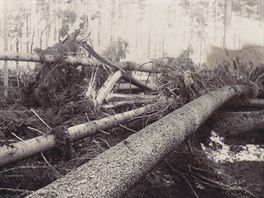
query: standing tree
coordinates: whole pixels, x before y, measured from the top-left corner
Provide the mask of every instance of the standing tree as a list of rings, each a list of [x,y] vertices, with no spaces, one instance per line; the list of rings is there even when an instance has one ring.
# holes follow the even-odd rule
[[[7,51],[8,49],[8,22],[7,13],[8,11],[7,6],[7,2],[8,4],[7,0],[5,0],[4,3],[4,51]],[[4,93],[5,97],[8,97],[8,65],[7,61],[5,61],[4,66]]]
[[[232,11],[232,0],[225,0],[225,8],[224,25],[224,31],[223,44],[223,48],[228,48],[228,39],[230,36],[231,27]]]

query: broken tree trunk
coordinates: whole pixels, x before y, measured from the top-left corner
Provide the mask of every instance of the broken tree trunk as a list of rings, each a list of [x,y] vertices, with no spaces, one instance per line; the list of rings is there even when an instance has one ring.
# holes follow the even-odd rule
[[[246,100],[239,100],[234,103],[230,104],[227,104],[228,108],[230,105],[230,108],[258,108],[263,109],[264,107],[264,99],[250,99]]]
[[[155,102],[158,98],[157,99],[157,95],[148,95],[130,94],[109,94],[106,98],[106,104],[102,105],[102,108],[106,109],[115,108],[121,106],[128,105],[143,104],[147,104]]]
[[[101,106],[109,93],[110,93],[117,82],[122,76],[122,74],[120,70],[116,71],[116,72],[111,74],[105,82],[99,91],[97,96],[96,99],[97,105]]]
[[[228,100],[239,93],[245,92],[244,88],[236,88],[228,86],[209,93],[187,104],[143,129],[139,132],[134,134],[110,149],[78,168],[64,177],[37,191],[28,197],[47,197],[51,196],[58,197],[121,197],[134,185],[160,162],[168,154],[173,150],[189,135],[193,132],[219,108]]]
[[[106,102],[113,102],[117,101],[132,100],[130,101],[145,100],[143,99],[147,100],[152,101],[156,99],[157,99],[157,95],[149,95],[133,94],[109,94],[106,98]]]
[[[142,83],[134,78],[131,74],[127,73],[127,72],[117,65],[113,63],[112,63],[101,56],[85,41],[84,42],[80,42],[80,43],[89,53],[90,54],[99,61],[104,64],[110,67],[115,70],[120,70],[122,73],[122,79],[123,79],[128,82],[142,89],[143,90],[148,90],[153,91],[153,89]]]
[[[124,122],[142,114],[162,109],[167,106],[167,101],[162,103],[157,103],[140,108],[136,109],[123,113],[118,114],[111,116],[95,121],[93,121],[82,124],[68,128],[67,132],[71,140],[75,141],[94,134],[100,129],[103,130],[107,129],[117,124],[120,124]],[[38,153],[44,151],[54,148],[56,144],[55,136],[52,133],[47,135],[41,136],[23,141],[18,143],[13,144],[9,146],[4,145],[0,147],[0,166],[2,166],[18,160],[26,158]]]
[[[117,86],[118,90],[122,91],[125,90],[136,90],[140,89],[132,84],[128,83],[121,83]],[[148,83],[148,87],[153,88],[151,89],[156,89],[157,87],[158,86],[154,83]]]
[[[11,52],[1,52],[0,55],[0,60],[12,61],[33,62],[42,62],[55,63],[59,61],[59,57],[49,54],[44,54],[44,55],[40,57],[39,54],[24,53],[20,52],[21,53]],[[145,66],[141,66],[137,64],[132,64],[129,62],[122,62],[117,64],[119,67],[125,70],[139,71],[157,73],[159,72],[150,66],[149,65]],[[65,63],[75,65],[92,66],[99,65],[103,66],[103,64],[96,61],[92,59],[81,59],[77,57],[72,56],[68,56],[65,60]]]
[[[114,102],[110,102],[101,106],[103,107],[101,108],[106,109],[116,108],[118,107],[128,105],[144,104],[148,104],[152,102],[151,100],[145,99],[140,99],[142,100],[130,101],[124,101]]]

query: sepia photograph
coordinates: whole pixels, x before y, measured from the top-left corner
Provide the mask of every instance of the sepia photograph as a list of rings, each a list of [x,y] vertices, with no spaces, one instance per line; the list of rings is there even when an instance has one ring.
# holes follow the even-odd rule
[[[264,198],[264,0],[0,0],[0,198],[192,198]]]

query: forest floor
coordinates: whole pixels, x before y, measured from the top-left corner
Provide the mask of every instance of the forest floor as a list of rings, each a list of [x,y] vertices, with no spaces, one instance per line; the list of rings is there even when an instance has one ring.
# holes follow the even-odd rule
[[[43,154],[38,154],[28,159],[20,161],[4,167],[0,168],[0,197],[23,197],[30,192],[45,186],[98,155],[121,141],[133,133],[119,126],[109,130],[73,143],[73,147],[76,155],[71,159],[67,159],[61,148],[57,148],[51,151],[44,152]],[[191,177],[186,176],[185,170],[178,167],[184,167],[193,166],[198,161],[191,159],[197,157],[196,154],[187,161],[178,160],[192,154],[187,145],[183,142],[181,152],[186,154],[179,157],[176,150],[144,178],[125,197],[130,198],[143,197],[147,198],[176,197],[205,197],[250,197],[249,195],[245,195],[234,192],[224,193],[220,190],[211,186],[201,185]],[[233,186],[239,186],[249,191],[256,197],[264,197],[264,162],[254,162],[243,161],[238,162],[218,164],[218,168],[231,177],[234,182]],[[32,120],[26,119],[28,127],[31,124],[38,129],[45,130],[42,122],[37,119],[31,110],[22,107],[14,109],[14,104],[10,104],[1,96],[2,103],[0,118],[2,121],[2,127],[6,124],[8,120],[16,120],[21,122],[21,126],[25,124],[23,118],[32,118]],[[57,124],[62,120],[56,120],[56,113],[50,109],[34,109],[45,120],[52,126],[52,122]],[[85,115],[74,115],[68,115],[68,120],[62,121],[72,124],[82,123],[87,121]],[[144,127],[145,119],[125,126],[138,130]],[[1,139],[2,143],[11,143],[21,141],[10,133],[6,137],[5,142]],[[15,133],[22,139],[26,139],[35,137],[39,135],[32,131],[31,133],[23,134]],[[203,170],[203,164],[198,165]],[[10,132],[13,130],[20,130],[10,128]],[[5,136],[0,133],[0,137]],[[53,120],[48,118],[54,117]],[[19,116],[14,118],[14,115]]]

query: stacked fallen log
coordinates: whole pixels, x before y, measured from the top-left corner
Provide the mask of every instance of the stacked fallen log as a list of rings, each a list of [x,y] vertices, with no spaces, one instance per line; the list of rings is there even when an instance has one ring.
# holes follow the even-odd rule
[[[27,197],[48,197],[52,196],[57,197],[121,197],[126,193],[129,188],[135,184],[161,161],[168,154],[173,150],[189,135],[193,132],[227,101],[238,94],[248,91],[245,87],[232,87],[228,86],[209,93],[196,99],[170,114],[162,118],[156,122],[148,126],[139,132],[131,136],[105,152],[90,161],[64,177],[37,191]]]
[[[68,135],[71,140],[75,141],[94,134],[99,130],[109,129],[115,125],[120,124],[140,115],[149,113],[150,112],[160,110],[164,108],[168,105],[167,102],[162,102],[160,103],[156,103],[143,107],[126,112],[107,117],[99,120],[89,122],[75,126],[69,128],[62,132],[67,136]],[[51,132],[49,134],[30,139],[9,145],[4,145],[0,147],[0,166],[2,166],[31,156],[38,153],[54,148],[56,145],[56,141],[55,134]]]

